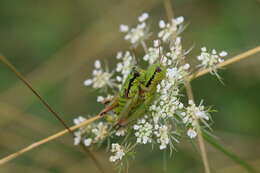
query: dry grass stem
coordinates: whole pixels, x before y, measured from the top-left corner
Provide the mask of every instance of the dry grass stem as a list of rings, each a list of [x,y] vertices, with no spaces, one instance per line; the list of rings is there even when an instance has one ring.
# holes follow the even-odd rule
[[[0,165],[6,163],[11,160],[39,146],[53,140],[66,134],[69,133],[69,130],[65,129],[65,130],[59,132],[53,135],[41,140],[30,145],[22,149],[17,152],[10,155],[0,160]],[[96,116],[94,117],[89,119],[77,125],[75,125],[69,128],[71,132],[79,128],[87,125],[101,118],[100,116]]]

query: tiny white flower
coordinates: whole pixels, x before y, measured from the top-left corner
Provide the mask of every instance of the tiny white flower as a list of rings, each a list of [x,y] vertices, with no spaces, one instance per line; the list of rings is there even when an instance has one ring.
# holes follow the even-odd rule
[[[184,22],[184,18],[185,17],[182,16],[178,17],[175,19],[177,24],[180,24]]]
[[[81,116],[77,117],[79,118],[75,118],[73,121],[75,125],[76,123],[76,125],[81,123],[85,121],[87,119]]]
[[[104,97],[102,96],[98,96],[97,98],[97,102],[103,102],[104,101]]]
[[[158,46],[159,48],[160,42],[159,40],[154,40],[153,44],[155,45],[153,46],[157,48]]]
[[[96,62],[95,60],[94,66],[95,68],[92,73],[93,77],[92,79],[88,79],[84,81],[84,85],[87,86],[93,85],[91,86],[96,89],[102,88],[107,86],[112,87],[114,86],[114,82],[113,81],[111,78],[112,77],[112,73],[110,73],[107,71],[103,71],[103,69],[101,67],[101,63],[98,59]]]
[[[120,27],[120,32],[128,32],[129,28],[128,25],[121,24]]]
[[[118,136],[125,136],[126,132],[124,129],[119,129],[121,130],[117,130],[115,135]]]
[[[75,135],[74,140],[74,145],[78,145],[81,141],[81,134],[78,130],[78,132],[75,132],[74,135]]]
[[[92,141],[92,139],[90,138],[88,138],[84,140],[84,145],[88,147],[89,146],[91,145]]]
[[[88,79],[84,81],[84,85],[86,86],[89,86],[93,83],[92,79]]]
[[[116,59],[121,59],[123,56],[123,52],[119,51],[121,52],[117,52]]]
[[[207,51],[206,47],[202,47],[201,50],[202,52],[206,52]]]
[[[228,55],[229,54],[225,51],[222,51],[222,53],[221,51],[219,55],[222,57],[224,57]]]
[[[118,160],[122,160],[122,159],[125,155],[125,153],[122,147],[117,143],[112,143],[111,152],[115,155],[110,156],[109,160],[111,161],[109,162],[116,162]]]
[[[117,81],[121,83],[124,82],[127,77],[131,71],[134,66],[135,66],[135,62],[134,58],[130,53],[129,51],[126,51],[124,54],[121,52],[117,54],[117,59],[120,59],[121,61],[117,63],[116,71],[122,74],[122,76],[119,76],[119,74],[116,78]]]
[[[119,82],[122,82],[122,77],[120,76],[116,76],[116,80]]]
[[[189,130],[188,128],[187,135],[188,136],[192,139],[196,137],[197,136],[197,132],[193,129],[190,128]]]
[[[188,70],[190,67],[190,65],[188,64],[186,64],[182,67],[186,70]]]
[[[166,24],[165,24],[164,20],[160,20],[159,23],[159,27],[161,28],[165,28]]]
[[[98,60],[96,60],[94,64],[95,68],[99,69],[100,67],[101,69],[101,62]]]
[[[149,14],[148,13],[143,13],[142,15],[138,17],[139,22],[144,22],[147,18],[148,20]]]

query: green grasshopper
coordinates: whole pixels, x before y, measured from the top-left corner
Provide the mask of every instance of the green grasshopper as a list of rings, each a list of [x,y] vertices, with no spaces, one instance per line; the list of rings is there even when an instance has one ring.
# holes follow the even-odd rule
[[[166,68],[159,63],[156,63],[150,66],[149,66],[147,70],[139,69],[135,66],[127,77],[120,91],[108,105],[101,111],[99,115],[102,116],[108,112],[113,110],[116,115],[118,115],[117,121],[115,127],[119,128],[135,121],[140,117],[144,115],[150,105],[156,96],[156,92],[157,86],[165,76]]]

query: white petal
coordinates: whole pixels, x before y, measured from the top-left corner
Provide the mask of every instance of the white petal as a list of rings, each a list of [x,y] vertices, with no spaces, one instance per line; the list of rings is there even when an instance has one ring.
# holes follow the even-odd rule
[[[228,53],[224,51],[222,51],[219,55],[222,57],[224,57],[228,55]]]
[[[96,69],[97,67],[97,69],[101,68],[101,62],[98,60],[96,60],[94,65]]]
[[[166,25],[164,21],[162,20],[160,20],[159,23],[159,27],[161,28],[165,28]]]
[[[91,80],[93,79],[88,79],[84,81],[84,85],[87,86],[91,85],[93,81]]]
[[[206,52],[207,51],[206,47],[202,47],[201,50],[202,52]]]
[[[86,146],[90,146],[92,142],[92,139],[90,138],[88,138],[84,140],[85,147]]]
[[[120,32],[128,32],[129,28],[127,25],[121,24],[120,27]]]
[[[138,17],[139,22],[144,22],[149,16],[149,14],[147,13],[143,13],[142,15]]]

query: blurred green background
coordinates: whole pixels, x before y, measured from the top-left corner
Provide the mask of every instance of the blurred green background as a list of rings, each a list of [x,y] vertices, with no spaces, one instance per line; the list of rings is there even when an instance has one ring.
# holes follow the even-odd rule
[[[113,58],[118,50],[125,50],[129,45],[118,30],[120,24],[134,25],[137,17],[144,11],[150,13],[152,25],[156,25],[159,19],[166,19],[164,7],[162,1],[158,0],[39,0],[17,1],[13,0],[0,0],[0,52],[7,57],[30,80],[33,85],[55,109],[62,114],[67,123],[72,124],[72,119],[80,115],[94,115],[102,107],[96,103],[96,93],[83,86],[83,81],[91,75],[92,65],[95,60],[109,61],[110,67],[114,65]],[[260,53],[248,59],[229,66],[220,72],[225,84],[224,86],[214,77],[208,74],[192,82],[196,100],[204,99],[206,105],[212,105],[219,111],[213,114],[215,133],[223,144],[254,165],[260,167]],[[229,58],[259,45],[260,41],[260,0],[172,0],[175,16],[183,16],[190,25],[183,34],[184,44],[186,48],[194,44],[195,48],[189,58],[194,58],[198,54],[200,47],[205,46],[229,52]],[[31,92],[4,66],[0,63],[0,154],[1,158],[18,150],[32,143],[63,129],[54,117],[48,112]],[[81,150],[73,146],[72,136],[67,135],[31,151],[8,163],[0,166],[0,172],[35,172],[44,173],[97,172],[93,163]],[[167,158],[167,172],[193,173],[198,172],[203,172],[203,165],[197,152],[190,143],[186,142],[178,147],[178,152],[174,153],[173,158]],[[151,148],[146,146],[138,150],[137,158],[131,162],[130,172],[163,172],[163,153],[157,150],[151,152]],[[213,172],[246,172],[215,149],[208,146],[209,158]],[[108,155],[98,149],[96,154],[110,170],[112,166],[107,162]]]

